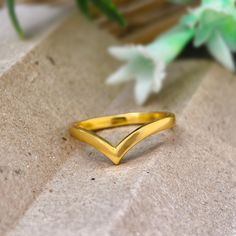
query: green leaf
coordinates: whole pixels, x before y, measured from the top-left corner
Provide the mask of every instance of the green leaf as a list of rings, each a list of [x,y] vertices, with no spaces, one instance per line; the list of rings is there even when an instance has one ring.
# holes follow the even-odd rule
[[[124,26],[126,25],[126,23],[123,16],[122,15],[118,10],[111,0],[76,0],[78,6],[85,15],[90,16],[89,9],[89,3],[91,3],[102,12],[110,19],[117,22],[119,25]]]
[[[91,0],[95,6],[99,9],[112,20],[116,21],[118,23],[122,26],[125,26],[125,21],[123,17],[117,9],[115,5],[113,4],[111,0]]]
[[[15,11],[15,0],[6,0],[8,11],[8,13],[12,22],[13,25],[20,38],[25,38],[24,32],[22,30],[18,21]]]
[[[77,5],[80,9],[83,14],[90,18],[91,16],[89,10],[89,5],[87,0],[76,0]]]

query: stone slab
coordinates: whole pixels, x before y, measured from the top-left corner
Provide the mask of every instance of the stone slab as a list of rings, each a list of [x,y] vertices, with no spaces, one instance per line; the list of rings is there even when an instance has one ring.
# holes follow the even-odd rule
[[[164,89],[158,96],[152,96],[145,107],[138,107],[133,100],[132,86],[118,87],[106,87],[103,80],[119,65],[107,55],[107,46],[119,43],[82,17],[72,14],[61,26],[47,37],[41,40],[20,60],[3,73],[0,78],[0,124],[1,128],[0,159],[0,235],[14,235],[171,235],[234,235],[236,226],[235,218],[236,206],[235,198],[236,132],[233,118],[236,114],[234,103],[231,99],[236,88],[233,76],[218,66],[206,61],[177,61],[170,67],[168,80]],[[68,133],[68,127],[73,121],[101,115],[135,111],[149,111],[152,110],[168,110],[177,113],[177,127],[170,131],[150,137],[132,150],[119,166],[115,166],[100,153],[70,137]],[[114,131],[103,131],[102,135],[116,142],[134,127],[117,129],[114,136]]]

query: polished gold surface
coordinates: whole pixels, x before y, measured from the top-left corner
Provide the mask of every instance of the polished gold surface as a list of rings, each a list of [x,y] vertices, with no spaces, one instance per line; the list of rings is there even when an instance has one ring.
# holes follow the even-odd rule
[[[119,164],[121,160],[128,151],[135,145],[145,138],[155,133],[168,129],[172,128],[175,124],[175,115],[171,113],[165,112],[142,113],[136,112],[138,113],[129,113],[111,116],[96,118],[91,119],[77,122],[70,128],[70,134],[81,141],[87,143],[92,146],[98,150],[106,156],[115,164]],[[126,126],[129,125],[142,125],[127,136],[115,147],[110,143],[106,140],[101,137],[92,131],[95,131],[122,126]]]

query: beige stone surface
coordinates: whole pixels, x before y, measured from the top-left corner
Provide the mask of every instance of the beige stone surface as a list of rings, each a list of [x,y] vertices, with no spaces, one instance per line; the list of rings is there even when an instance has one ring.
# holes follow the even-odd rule
[[[0,77],[0,123],[1,127],[0,160],[0,235],[151,235],[234,235],[236,231],[236,193],[235,188],[236,174],[236,128],[234,119],[236,112],[233,96],[236,89],[235,77],[218,66],[205,61],[180,61],[173,64],[170,68],[168,81],[162,93],[151,98],[145,107],[138,107],[133,101],[132,86],[112,88],[104,85],[104,80],[111,71],[117,67],[117,63],[108,56],[106,50],[109,45],[117,43],[114,39],[81,17],[72,15],[54,32]],[[68,126],[72,121],[96,116],[141,110],[145,111],[158,110],[168,110],[177,113],[177,127],[170,131],[150,137],[132,150],[119,166],[115,166],[100,153],[68,136]],[[134,127],[103,131],[103,135],[113,142],[117,141]]]

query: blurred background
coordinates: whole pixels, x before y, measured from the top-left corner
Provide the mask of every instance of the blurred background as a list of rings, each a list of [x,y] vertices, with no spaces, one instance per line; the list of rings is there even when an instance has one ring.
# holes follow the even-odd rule
[[[110,21],[103,15],[99,14],[99,13],[95,8],[92,12],[93,17],[101,27],[106,29],[118,38],[126,42],[139,43],[147,43],[151,41],[161,33],[165,31],[177,23],[181,16],[185,13],[188,8],[196,6],[200,1],[198,0],[192,0],[190,4],[185,5],[177,4],[172,4],[170,1],[164,0],[114,0],[113,1],[120,11],[124,16],[127,22],[127,27],[122,28],[114,22]],[[19,0],[15,3],[34,4],[43,4],[47,3],[52,5],[69,5],[74,4],[74,1],[62,0]],[[4,6],[4,0],[0,0],[0,6]]]

